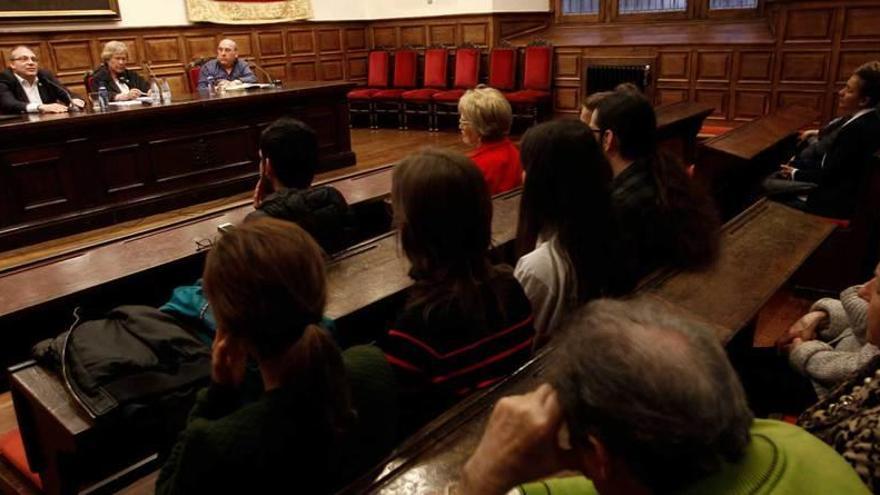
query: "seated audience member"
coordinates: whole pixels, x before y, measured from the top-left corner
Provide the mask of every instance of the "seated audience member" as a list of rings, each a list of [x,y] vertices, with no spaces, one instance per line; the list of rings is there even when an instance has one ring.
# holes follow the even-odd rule
[[[633,83],[629,82],[619,83],[615,88],[614,92],[620,92],[633,94],[638,95],[644,95],[642,91],[639,86]]]
[[[81,108],[85,106],[85,102],[69,93],[59,80],[50,71],[39,68],[39,59],[30,49],[24,46],[17,46],[10,52],[9,67],[0,74],[0,112],[7,113],[64,113],[69,111],[70,107]]]
[[[828,493],[869,494],[851,467],[834,450],[800,428],[782,422],[752,419],[741,387],[712,329],[691,321],[685,321],[641,300],[627,303],[603,300],[595,302],[568,328],[566,345],[557,348],[547,382],[528,394],[503,398],[497,403],[478,446],[464,467],[458,492],[467,495],[502,495],[517,484],[546,477],[564,470],[579,471],[583,477],[552,479],[519,488],[519,494],[623,494],[674,493],[713,494]]]
[[[269,216],[297,223],[312,235],[329,255],[349,246],[353,242],[354,230],[353,215],[342,194],[331,186],[310,187],[318,165],[318,141],[316,133],[301,121],[290,118],[280,118],[261,132],[259,146],[260,160],[260,178],[255,190],[254,203],[256,210],[246,218],[250,219],[261,216]]]
[[[233,40],[225,39],[218,44],[217,53],[217,58],[202,65],[200,69],[198,85],[198,89],[207,89],[210,77],[218,89],[222,89],[230,83],[257,83],[257,78],[247,62],[238,59],[238,52],[237,45]]]
[[[383,346],[388,360],[396,372],[400,386],[404,430],[408,430],[446,409],[469,393],[489,386],[513,372],[530,357],[534,335],[531,306],[509,267],[491,265],[488,259],[492,206],[485,180],[470,160],[460,154],[439,150],[427,150],[408,156],[394,169],[392,195],[395,222],[403,251],[411,264],[410,275],[414,281],[405,305],[387,334]]]
[[[615,241],[620,237],[617,231],[610,198],[611,170],[589,128],[583,123],[573,120],[559,120],[540,124],[529,129],[522,139],[522,159],[526,177],[520,206],[518,236],[522,256],[517,264],[515,273],[531,303],[535,314],[536,346],[545,344],[573,309],[588,300],[605,295],[623,293],[635,284],[625,284],[618,277],[623,252]]]
[[[330,336],[319,326],[326,300],[326,274],[320,248],[302,228],[277,219],[258,219],[223,235],[209,252],[204,271],[205,289],[219,324],[212,351],[212,384],[200,392],[188,421],[159,476],[156,487],[157,494],[200,493],[267,493],[293,483],[300,493],[332,493],[377,459],[369,458],[375,447],[361,441],[376,431],[394,432],[385,424],[394,420],[393,412],[367,415],[380,423],[367,425],[353,402],[345,365],[366,366],[374,373],[388,367],[380,352],[371,352],[369,345],[350,349],[362,354],[353,359],[344,359]],[[241,388],[249,358],[256,360],[264,391],[257,401],[244,403]],[[375,408],[389,407],[394,392],[379,393],[374,388],[367,397]],[[390,368],[381,379],[391,380]]]
[[[820,398],[854,372],[860,369],[880,353],[877,345],[880,341],[880,296],[877,278],[880,273],[880,265],[877,266],[874,278],[864,284],[851,287],[841,292],[840,299],[824,298],[814,303],[809,312],[796,322],[777,344],[788,352],[790,364],[799,372],[811,380]]]
[[[599,101],[614,93],[611,91],[596,92],[588,96],[582,104],[579,115],[579,120],[585,124],[589,125],[592,118],[592,113],[598,105]]]
[[[641,95],[628,92],[616,92],[600,101],[592,116],[590,126],[600,143],[613,171],[612,198],[626,245],[634,249],[637,262],[632,275],[638,279],[660,267],[669,267],[679,269],[701,269],[713,263],[718,253],[720,221],[711,199],[691,181],[681,163],[658,150],[656,118],[652,105]]]
[[[104,45],[101,56],[102,64],[92,75],[90,91],[97,91],[102,86],[108,90],[111,101],[124,101],[133,99],[146,95],[149,90],[149,83],[139,75],[136,71],[127,69],[126,65],[129,60],[129,52],[125,43],[118,41],[110,41]]]
[[[520,152],[508,137],[513,121],[512,108],[506,98],[496,89],[482,85],[466,92],[459,101],[460,122],[459,126],[464,144],[477,147],[469,156],[482,172],[489,187],[490,195],[502,193],[520,186],[522,182],[522,169],[520,163]]]
[[[832,121],[817,135],[815,140],[797,155],[790,164],[782,165],[779,176],[793,181],[815,184],[816,188],[807,193],[806,201],[798,199],[786,203],[816,214],[838,218],[850,218],[856,206],[859,190],[872,155],[880,149],[880,109],[880,60],[864,64],[858,68],[839,92],[839,110],[844,116]]]

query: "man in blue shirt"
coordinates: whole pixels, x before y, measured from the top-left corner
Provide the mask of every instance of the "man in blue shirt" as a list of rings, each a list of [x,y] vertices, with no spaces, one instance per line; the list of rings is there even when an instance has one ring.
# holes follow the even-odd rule
[[[237,81],[243,83],[256,83],[257,79],[247,63],[238,59],[237,43],[229,39],[224,39],[219,44],[217,50],[217,58],[202,65],[200,70],[198,86],[199,90],[208,88],[208,78],[212,78],[218,89],[222,89],[226,85]]]

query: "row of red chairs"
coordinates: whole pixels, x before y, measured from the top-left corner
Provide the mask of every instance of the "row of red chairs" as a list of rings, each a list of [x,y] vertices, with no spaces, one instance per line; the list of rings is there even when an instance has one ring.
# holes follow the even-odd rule
[[[347,94],[352,117],[359,114],[368,116],[370,127],[377,128],[381,114],[395,114],[400,129],[407,129],[410,116],[424,116],[429,130],[438,130],[440,116],[458,116],[458,101],[465,92],[479,84],[481,51],[477,48],[457,48],[454,57],[454,75],[452,88],[448,87],[449,50],[445,48],[425,49],[422,86],[418,87],[418,52],[410,49],[397,50],[393,56],[393,71],[391,71],[392,54],[385,50],[374,51],[369,54],[367,87],[353,90]],[[552,46],[534,45],[525,48],[521,88],[516,90],[518,51],[514,48],[495,48],[490,51],[488,85],[503,92],[513,107],[515,117],[536,123],[549,106],[551,100],[552,60]]]

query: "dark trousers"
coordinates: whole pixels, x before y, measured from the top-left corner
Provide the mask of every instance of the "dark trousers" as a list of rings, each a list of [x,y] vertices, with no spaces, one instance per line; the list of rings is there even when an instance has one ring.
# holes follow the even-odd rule
[[[818,400],[815,390],[809,380],[792,369],[785,356],[778,354],[774,347],[764,348],[753,348],[731,351],[730,359],[745,389],[751,409],[757,417],[766,417],[779,414],[796,416]]]

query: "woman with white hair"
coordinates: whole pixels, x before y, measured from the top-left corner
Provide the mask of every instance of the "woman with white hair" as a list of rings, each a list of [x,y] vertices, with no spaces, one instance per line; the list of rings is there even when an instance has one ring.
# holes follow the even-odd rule
[[[494,195],[522,186],[522,168],[518,149],[508,137],[513,122],[512,107],[500,91],[484,85],[479,85],[474,89],[468,90],[458,102],[460,118],[459,126],[464,143],[477,148],[468,155],[482,172],[489,187],[490,194]]]
[[[101,56],[102,64],[94,73],[91,80],[89,91],[97,91],[102,85],[108,90],[111,101],[125,101],[146,95],[149,89],[149,83],[136,72],[125,67],[129,59],[129,50],[125,43],[118,41],[110,41],[104,45]]]

